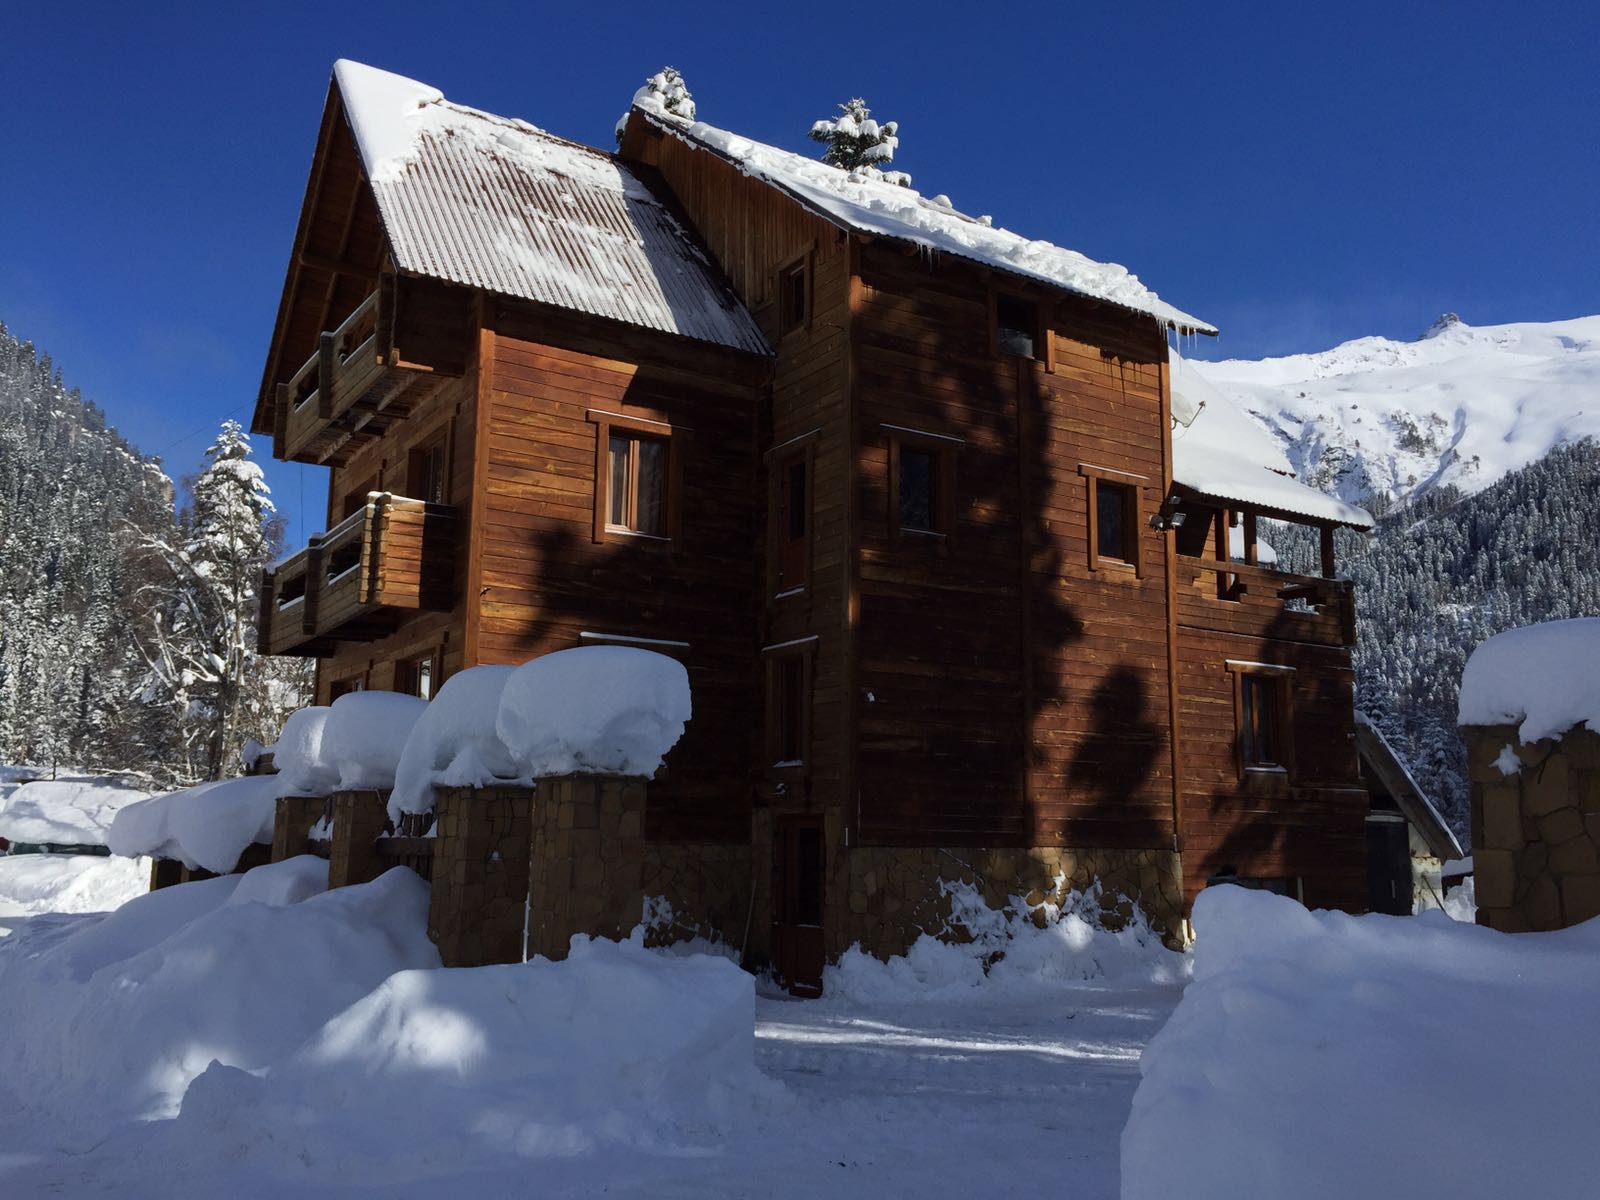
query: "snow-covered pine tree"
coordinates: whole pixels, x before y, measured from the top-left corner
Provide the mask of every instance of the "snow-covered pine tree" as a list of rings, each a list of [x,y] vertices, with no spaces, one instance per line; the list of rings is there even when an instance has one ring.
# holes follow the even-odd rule
[[[660,71],[648,78],[643,86],[636,91],[631,105],[687,122],[696,120],[696,104],[680,72],[670,66],[665,66]],[[620,145],[628,114],[624,113],[616,123],[615,134]]]
[[[146,703],[169,705],[176,713],[189,776],[217,779],[230,767],[233,749],[247,736],[271,738],[286,699],[278,672],[259,660],[256,649],[257,592],[261,572],[281,538],[281,526],[259,465],[250,459],[250,438],[236,421],[225,421],[216,441],[206,451],[207,466],[192,484],[192,500],[180,520],[177,540],[150,544],[164,565],[166,578],[149,588],[149,598],[166,598],[151,609],[153,651],[142,696]]]
[[[881,123],[873,119],[866,103],[859,96],[840,104],[841,115],[836,118],[819,120],[813,123],[808,135],[814,140],[827,145],[822,161],[847,171],[867,174],[903,186],[910,186],[911,175],[898,171],[886,171],[882,168],[892,161],[898,146],[898,123],[891,121]]]

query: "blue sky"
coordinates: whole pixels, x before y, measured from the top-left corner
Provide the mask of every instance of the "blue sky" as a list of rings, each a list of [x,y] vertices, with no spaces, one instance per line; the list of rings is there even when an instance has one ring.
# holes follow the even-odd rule
[[[179,475],[193,470],[217,421],[253,403],[332,61],[352,57],[438,85],[449,97],[604,147],[635,86],[664,62],[683,70],[706,120],[800,150],[807,126],[849,95],[864,94],[878,117],[901,122],[900,160],[919,186],[1010,228],[1126,264],[1171,302],[1216,322],[1224,332],[1201,356],[1253,356],[1318,349],[1366,333],[1411,338],[1447,309],[1476,325],[1600,313],[1600,16],[1592,3],[1055,4],[415,4],[95,5],[0,3],[0,76],[7,88],[0,128],[0,322],[41,346],[128,437]],[[268,472],[297,543],[321,525],[325,472],[275,463]]]

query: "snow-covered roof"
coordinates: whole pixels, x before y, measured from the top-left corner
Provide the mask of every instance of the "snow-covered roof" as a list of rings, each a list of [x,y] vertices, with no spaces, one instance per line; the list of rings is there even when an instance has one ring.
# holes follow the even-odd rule
[[[992,226],[986,218],[975,218],[957,211],[943,195],[933,199],[869,173],[852,172],[669,113],[654,96],[641,91],[632,109],[658,128],[728,159],[745,173],[777,187],[814,212],[846,230],[898,239],[1154,317],[1163,324],[1186,332],[1217,333],[1214,326],[1163,301],[1123,266],[1098,262],[1078,252]]]
[[[754,321],[686,231],[626,167],[606,153],[552,136],[523,121],[508,119],[450,103],[436,88],[346,59],[334,66],[334,78],[399,270],[764,355],[770,350]]]
[[[1205,496],[1320,522],[1332,522],[1360,529],[1370,529],[1374,520],[1365,510],[1295,480],[1289,459],[1280,444],[1175,351],[1170,351],[1172,408],[1177,424],[1173,432],[1173,482]]]
[[[1560,735],[1583,722],[1591,731],[1600,732],[1600,618],[1588,617],[1547,622],[1507,631],[1483,641],[1470,656],[1463,673],[1458,719],[1460,725],[1520,724],[1519,737],[1525,744]]]

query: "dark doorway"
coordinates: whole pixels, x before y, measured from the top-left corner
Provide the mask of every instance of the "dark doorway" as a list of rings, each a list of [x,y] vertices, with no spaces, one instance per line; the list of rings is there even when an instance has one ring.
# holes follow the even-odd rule
[[[1366,823],[1367,863],[1370,912],[1394,915],[1410,915],[1413,910],[1413,889],[1407,824],[1401,819],[1368,819]]]
[[[784,818],[776,823],[774,838],[774,964],[777,980],[796,996],[820,996],[824,958],[822,918],[825,858],[822,826],[819,817]]]

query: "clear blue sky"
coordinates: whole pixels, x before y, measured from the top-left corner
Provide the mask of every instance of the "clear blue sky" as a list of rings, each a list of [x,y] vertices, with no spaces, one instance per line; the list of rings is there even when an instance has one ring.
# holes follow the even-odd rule
[[[1447,309],[1476,325],[1600,312],[1600,6],[1588,2],[1244,4],[1093,3],[983,4],[452,3],[94,4],[0,3],[0,239],[0,321],[42,347],[142,450],[164,454],[170,473],[192,472],[216,422],[254,401],[332,61],[347,56],[422,79],[455,99],[601,146],[642,77],[668,62],[683,70],[706,120],[800,150],[808,124],[849,95],[864,94],[880,118],[901,121],[901,165],[919,185],[1010,228],[1126,264],[1169,300],[1221,326],[1206,358],[1316,350],[1370,332],[1409,339]],[[298,542],[321,525],[324,472],[275,464],[268,472]]]

